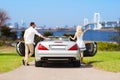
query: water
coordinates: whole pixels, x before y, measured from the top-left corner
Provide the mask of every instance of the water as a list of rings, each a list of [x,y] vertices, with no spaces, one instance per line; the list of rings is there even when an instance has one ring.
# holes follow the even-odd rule
[[[89,30],[84,34],[83,39],[83,40],[90,41],[105,41],[109,42],[114,41],[110,38],[113,36],[117,34],[117,32],[113,31],[109,31],[95,30]],[[53,35],[56,36],[61,36],[66,33],[75,34],[75,30],[57,30],[59,31],[49,30],[48,31],[44,30],[40,31],[42,30],[38,31],[42,34],[45,32],[49,32],[47,31],[52,32],[53,32]],[[21,33],[19,32],[18,32],[19,34]]]
[[[106,31],[94,30],[90,30],[84,34],[83,39],[89,41],[105,41],[109,42],[113,41],[112,38],[114,36],[118,33],[114,31]]]

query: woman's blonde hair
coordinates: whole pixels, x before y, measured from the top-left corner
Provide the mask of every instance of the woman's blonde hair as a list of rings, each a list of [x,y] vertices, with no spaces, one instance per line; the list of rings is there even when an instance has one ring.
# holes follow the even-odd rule
[[[78,25],[80,26],[77,26],[76,31],[77,36],[80,36],[82,33],[82,26]]]

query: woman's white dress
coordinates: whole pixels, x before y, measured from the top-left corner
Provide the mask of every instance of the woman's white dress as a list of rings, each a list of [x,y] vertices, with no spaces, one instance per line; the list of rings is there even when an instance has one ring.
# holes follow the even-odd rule
[[[85,44],[83,40],[83,34],[79,35],[81,36],[77,36],[77,41],[76,42],[81,52],[82,51],[86,50]]]

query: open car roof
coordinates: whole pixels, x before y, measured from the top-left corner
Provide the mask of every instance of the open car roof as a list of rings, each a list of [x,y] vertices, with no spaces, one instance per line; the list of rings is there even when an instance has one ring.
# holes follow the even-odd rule
[[[51,40],[49,41],[70,41],[70,38],[65,36],[49,36],[47,37]]]

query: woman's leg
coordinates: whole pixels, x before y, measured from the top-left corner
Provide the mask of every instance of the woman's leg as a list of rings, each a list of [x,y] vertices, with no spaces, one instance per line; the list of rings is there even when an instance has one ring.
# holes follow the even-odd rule
[[[81,62],[83,62],[83,56],[84,58],[83,51],[81,51],[80,53],[81,57],[80,55],[81,59]]]

